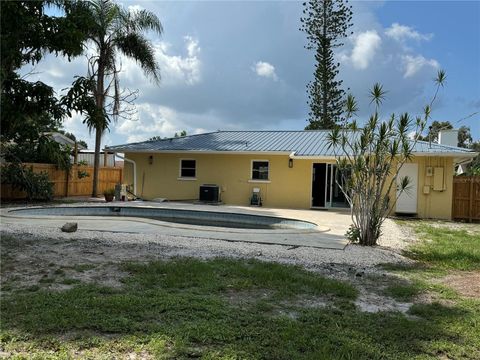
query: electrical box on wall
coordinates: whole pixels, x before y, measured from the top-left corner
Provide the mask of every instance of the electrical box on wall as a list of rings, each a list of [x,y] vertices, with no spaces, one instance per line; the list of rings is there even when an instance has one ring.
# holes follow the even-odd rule
[[[444,189],[444,168],[442,167],[435,167],[434,169],[433,182],[433,190],[436,191],[443,191]]]
[[[433,168],[431,166],[427,166],[429,167],[426,167],[426,176],[429,177],[433,176]]]
[[[430,194],[430,187],[429,185],[425,185],[423,188],[423,194],[427,195]]]

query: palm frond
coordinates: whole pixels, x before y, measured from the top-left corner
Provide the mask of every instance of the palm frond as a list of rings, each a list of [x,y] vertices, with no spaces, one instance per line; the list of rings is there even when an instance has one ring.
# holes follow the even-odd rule
[[[155,52],[151,43],[143,36],[137,33],[131,33],[116,38],[116,45],[118,48],[124,55],[133,59],[140,65],[146,75],[152,77],[156,83],[160,81],[160,70],[155,58]]]
[[[163,34],[163,27],[158,17],[153,13],[147,10],[144,9],[136,11],[129,11],[129,24],[131,28],[134,32],[153,31],[159,35]]]

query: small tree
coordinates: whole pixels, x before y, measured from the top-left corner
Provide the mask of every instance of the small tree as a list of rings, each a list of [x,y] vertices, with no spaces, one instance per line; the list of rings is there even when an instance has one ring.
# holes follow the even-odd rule
[[[379,114],[379,109],[385,97],[385,92],[380,84],[375,84],[370,93],[371,101],[375,106],[375,110],[363,128],[359,127],[354,117],[358,109],[355,98],[349,94],[346,101],[346,120],[342,127],[336,127],[329,135],[329,143],[335,154],[337,166],[342,178],[340,186],[351,207],[352,224],[348,234],[349,238],[353,241],[357,241],[362,245],[376,245],[377,241],[381,234],[381,228],[384,221],[393,208],[399,196],[404,192],[409,190],[410,181],[408,177],[398,178],[399,171],[405,163],[412,159],[415,147],[419,136],[410,134],[421,134],[429,117],[434,100],[425,106],[423,117],[418,117],[414,119],[407,113],[397,116],[393,113],[388,120],[382,121]],[[444,84],[446,76],[444,71],[439,71],[436,78],[437,90]]]

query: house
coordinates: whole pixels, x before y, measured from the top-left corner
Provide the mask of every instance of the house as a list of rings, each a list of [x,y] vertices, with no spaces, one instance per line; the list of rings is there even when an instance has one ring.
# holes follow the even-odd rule
[[[75,145],[76,143],[77,145],[78,150],[82,150],[87,149],[82,145],[80,144],[63,134],[58,132],[45,132],[44,135],[48,136],[54,141],[62,145],[66,145],[70,146],[71,149],[74,149]]]
[[[109,147],[108,151],[125,154],[124,182],[134,185],[134,191],[144,199],[163,198],[171,200],[199,200],[200,185],[218,184],[222,203],[233,205],[249,205],[254,189],[259,189],[264,206],[273,208],[324,209],[346,208],[348,205],[338,184],[339,175],[335,163],[335,153],[327,144],[328,131],[220,131],[183,137],[141,142]],[[414,158],[401,169],[401,176],[408,175],[412,180],[410,192],[402,194],[396,205],[395,212],[415,214],[420,217],[451,219],[454,166],[469,161],[477,154],[466,149],[428,142],[417,142],[414,151]]]
[[[102,167],[122,167],[123,162],[115,160],[115,153],[111,152],[100,151],[99,164]],[[85,163],[89,166],[94,166],[94,162],[95,150],[80,150],[77,155],[77,163]]]

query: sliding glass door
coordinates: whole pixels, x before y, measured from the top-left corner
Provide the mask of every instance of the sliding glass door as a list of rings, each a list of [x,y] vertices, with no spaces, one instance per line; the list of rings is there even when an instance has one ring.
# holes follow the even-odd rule
[[[348,208],[349,206],[343,193],[341,187],[344,182],[340,173],[337,168],[336,164],[318,163],[314,163],[312,170],[312,202],[311,206],[315,208]]]

